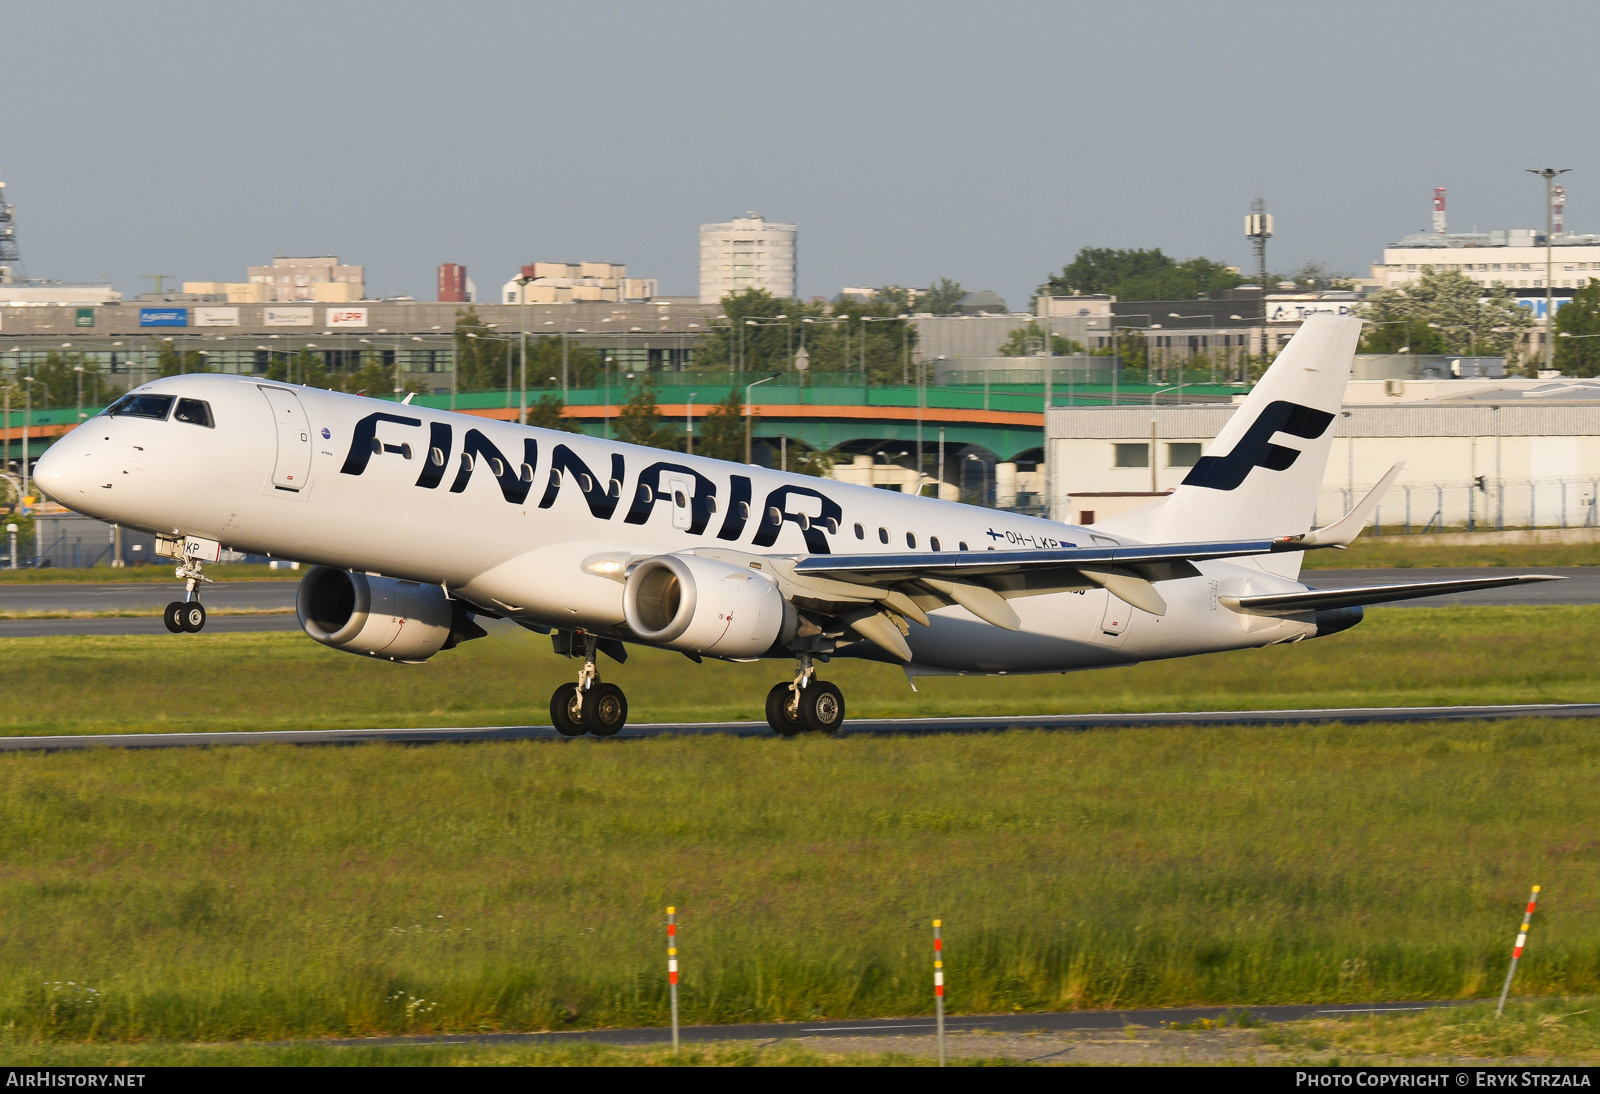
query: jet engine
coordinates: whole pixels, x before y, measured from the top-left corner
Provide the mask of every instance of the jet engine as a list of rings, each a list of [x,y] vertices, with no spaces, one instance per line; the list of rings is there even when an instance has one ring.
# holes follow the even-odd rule
[[[451,600],[440,586],[373,576],[317,565],[302,579],[295,603],[300,624],[309,637],[334,649],[407,663],[420,663],[440,651],[487,633],[473,621],[463,602]]]
[[[644,642],[680,651],[731,658],[760,656],[793,634],[798,625],[798,614],[769,580],[749,569],[713,559],[692,555],[666,554],[645,559],[630,567],[624,590],[623,607],[626,624]]]

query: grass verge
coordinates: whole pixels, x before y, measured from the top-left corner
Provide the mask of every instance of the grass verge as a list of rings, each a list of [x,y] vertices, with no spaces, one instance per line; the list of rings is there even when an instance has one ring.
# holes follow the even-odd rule
[[[921,1014],[929,1011],[929,919],[944,918],[950,1003],[956,1013],[1203,1004],[1475,997],[1497,990],[1529,883],[1544,885],[1538,920],[1517,980],[1525,995],[1600,994],[1600,798],[1600,745],[1589,722],[1535,721],[1479,725],[1171,729],[908,738],[670,738],[436,747],[252,748],[0,755],[0,1028],[25,1041],[220,1041],[385,1033],[658,1025],[666,1022],[662,909],[679,907],[685,1023]]]
[[[1496,1018],[1494,1004],[1486,1003],[1464,1008],[1341,1019],[1318,1019],[1266,1027],[1262,1033],[1263,1041],[1293,1055],[1337,1053],[1344,1063],[1362,1063],[1380,1060],[1422,1063],[1440,1056],[1454,1060],[1513,1060],[1540,1063],[1600,1063],[1600,1000],[1592,997],[1509,1002],[1504,1017]]]
[[[191,1067],[244,1066],[373,1067],[377,1066],[564,1067],[699,1067],[932,1066],[936,1060],[893,1052],[845,1053],[820,1052],[797,1041],[777,1042],[726,1042],[685,1045],[680,1056],[667,1047],[634,1047],[576,1043],[564,1045],[479,1045],[473,1044],[342,1047],[308,1042],[292,1045],[229,1044],[0,1045],[0,1067]],[[952,1057],[951,1066],[1017,1066],[1018,1061],[989,1057]]]
[[[1506,567],[1534,569],[1557,566],[1600,566],[1600,543],[1460,546],[1438,546],[1425,536],[1395,537],[1373,537],[1368,534],[1358,539],[1346,550],[1321,550],[1305,552],[1303,569],[1454,567]]]
[[[499,627],[494,635],[440,655],[423,666],[403,666],[333,651],[295,633],[49,637],[0,639],[12,687],[0,709],[0,733],[37,734],[243,729],[548,724],[548,697],[558,684],[574,678],[578,663],[553,656],[547,637]],[[1600,606],[1374,609],[1361,626],[1327,639],[1113,669],[1040,676],[920,678],[914,694],[897,668],[839,659],[822,671],[843,688],[852,717],[1288,708],[1600,700],[1600,675],[1590,642],[1600,628]],[[636,648],[624,667],[602,659],[603,674],[627,689],[633,722],[759,719],[766,689],[790,670],[785,663],[693,665],[678,654]]]

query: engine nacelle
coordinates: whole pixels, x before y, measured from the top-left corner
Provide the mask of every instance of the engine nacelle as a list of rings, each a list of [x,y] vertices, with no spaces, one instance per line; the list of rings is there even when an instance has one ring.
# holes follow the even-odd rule
[[[756,657],[768,652],[778,641],[791,637],[798,623],[797,613],[770,581],[751,570],[717,560],[693,555],[668,554],[648,558],[631,566],[626,582],[623,601],[626,624],[644,642],[676,650],[720,657]]]
[[[464,605],[447,597],[441,586],[368,575],[317,565],[303,577],[296,598],[297,617],[305,633],[316,641],[339,650],[406,663],[420,663],[444,649],[487,633],[473,622]]]

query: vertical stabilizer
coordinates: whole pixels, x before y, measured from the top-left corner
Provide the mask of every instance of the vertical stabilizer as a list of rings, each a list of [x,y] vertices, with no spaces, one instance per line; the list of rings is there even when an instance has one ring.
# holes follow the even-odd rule
[[[1362,322],[1354,317],[1315,315],[1308,318],[1176,490],[1168,498],[1101,523],[1108,532],[1146,542],[1202,541],[1301,534],[1310,529],[1332,442],[1333,424],[1340,411]],[[1300,554],[1285,554],[1266,562],[1274,571],[1298,572]]]

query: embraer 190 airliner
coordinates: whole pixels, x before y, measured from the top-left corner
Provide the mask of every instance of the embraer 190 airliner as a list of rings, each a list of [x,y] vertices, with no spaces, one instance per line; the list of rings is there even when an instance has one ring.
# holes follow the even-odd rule
[[[486,634],[474,617],[503,618],[552,637],[555,653],[582,660],[577,679],[556,689],[549,714],[561,734],[615,735],[628,717],[623,690],[599,677],[597,654],[624,661],[630,643],[725,660],[794,659],[796,671],[767,694],[766,717],[776,733],[837,732],[846,717],[843,694],[815,671],[836,656],[900,663],[908,675],[1052,673],[1289,642],[1331,634],[1359,622],[1363,605],[1545,579],[1535,575],[1316,591],[1297,579],[1304,550],[1348,545],[1401,469],[1397,466],[1338,522],[1310,529],[1361,322],[1314,315],[1294,337],[1177,489],[1143,508],[1085,527],[577,435],[241,376],[187,375],[159,379],[135,389],[51,447],[35,468],[39,487],[73,511],[155,533],[187,591],[166,609],[169,630],[199,632],[206,620],[198,593],[223,548],[313,564],[297,590],[297,619],[310,638],[341,651],[412,664]]]

